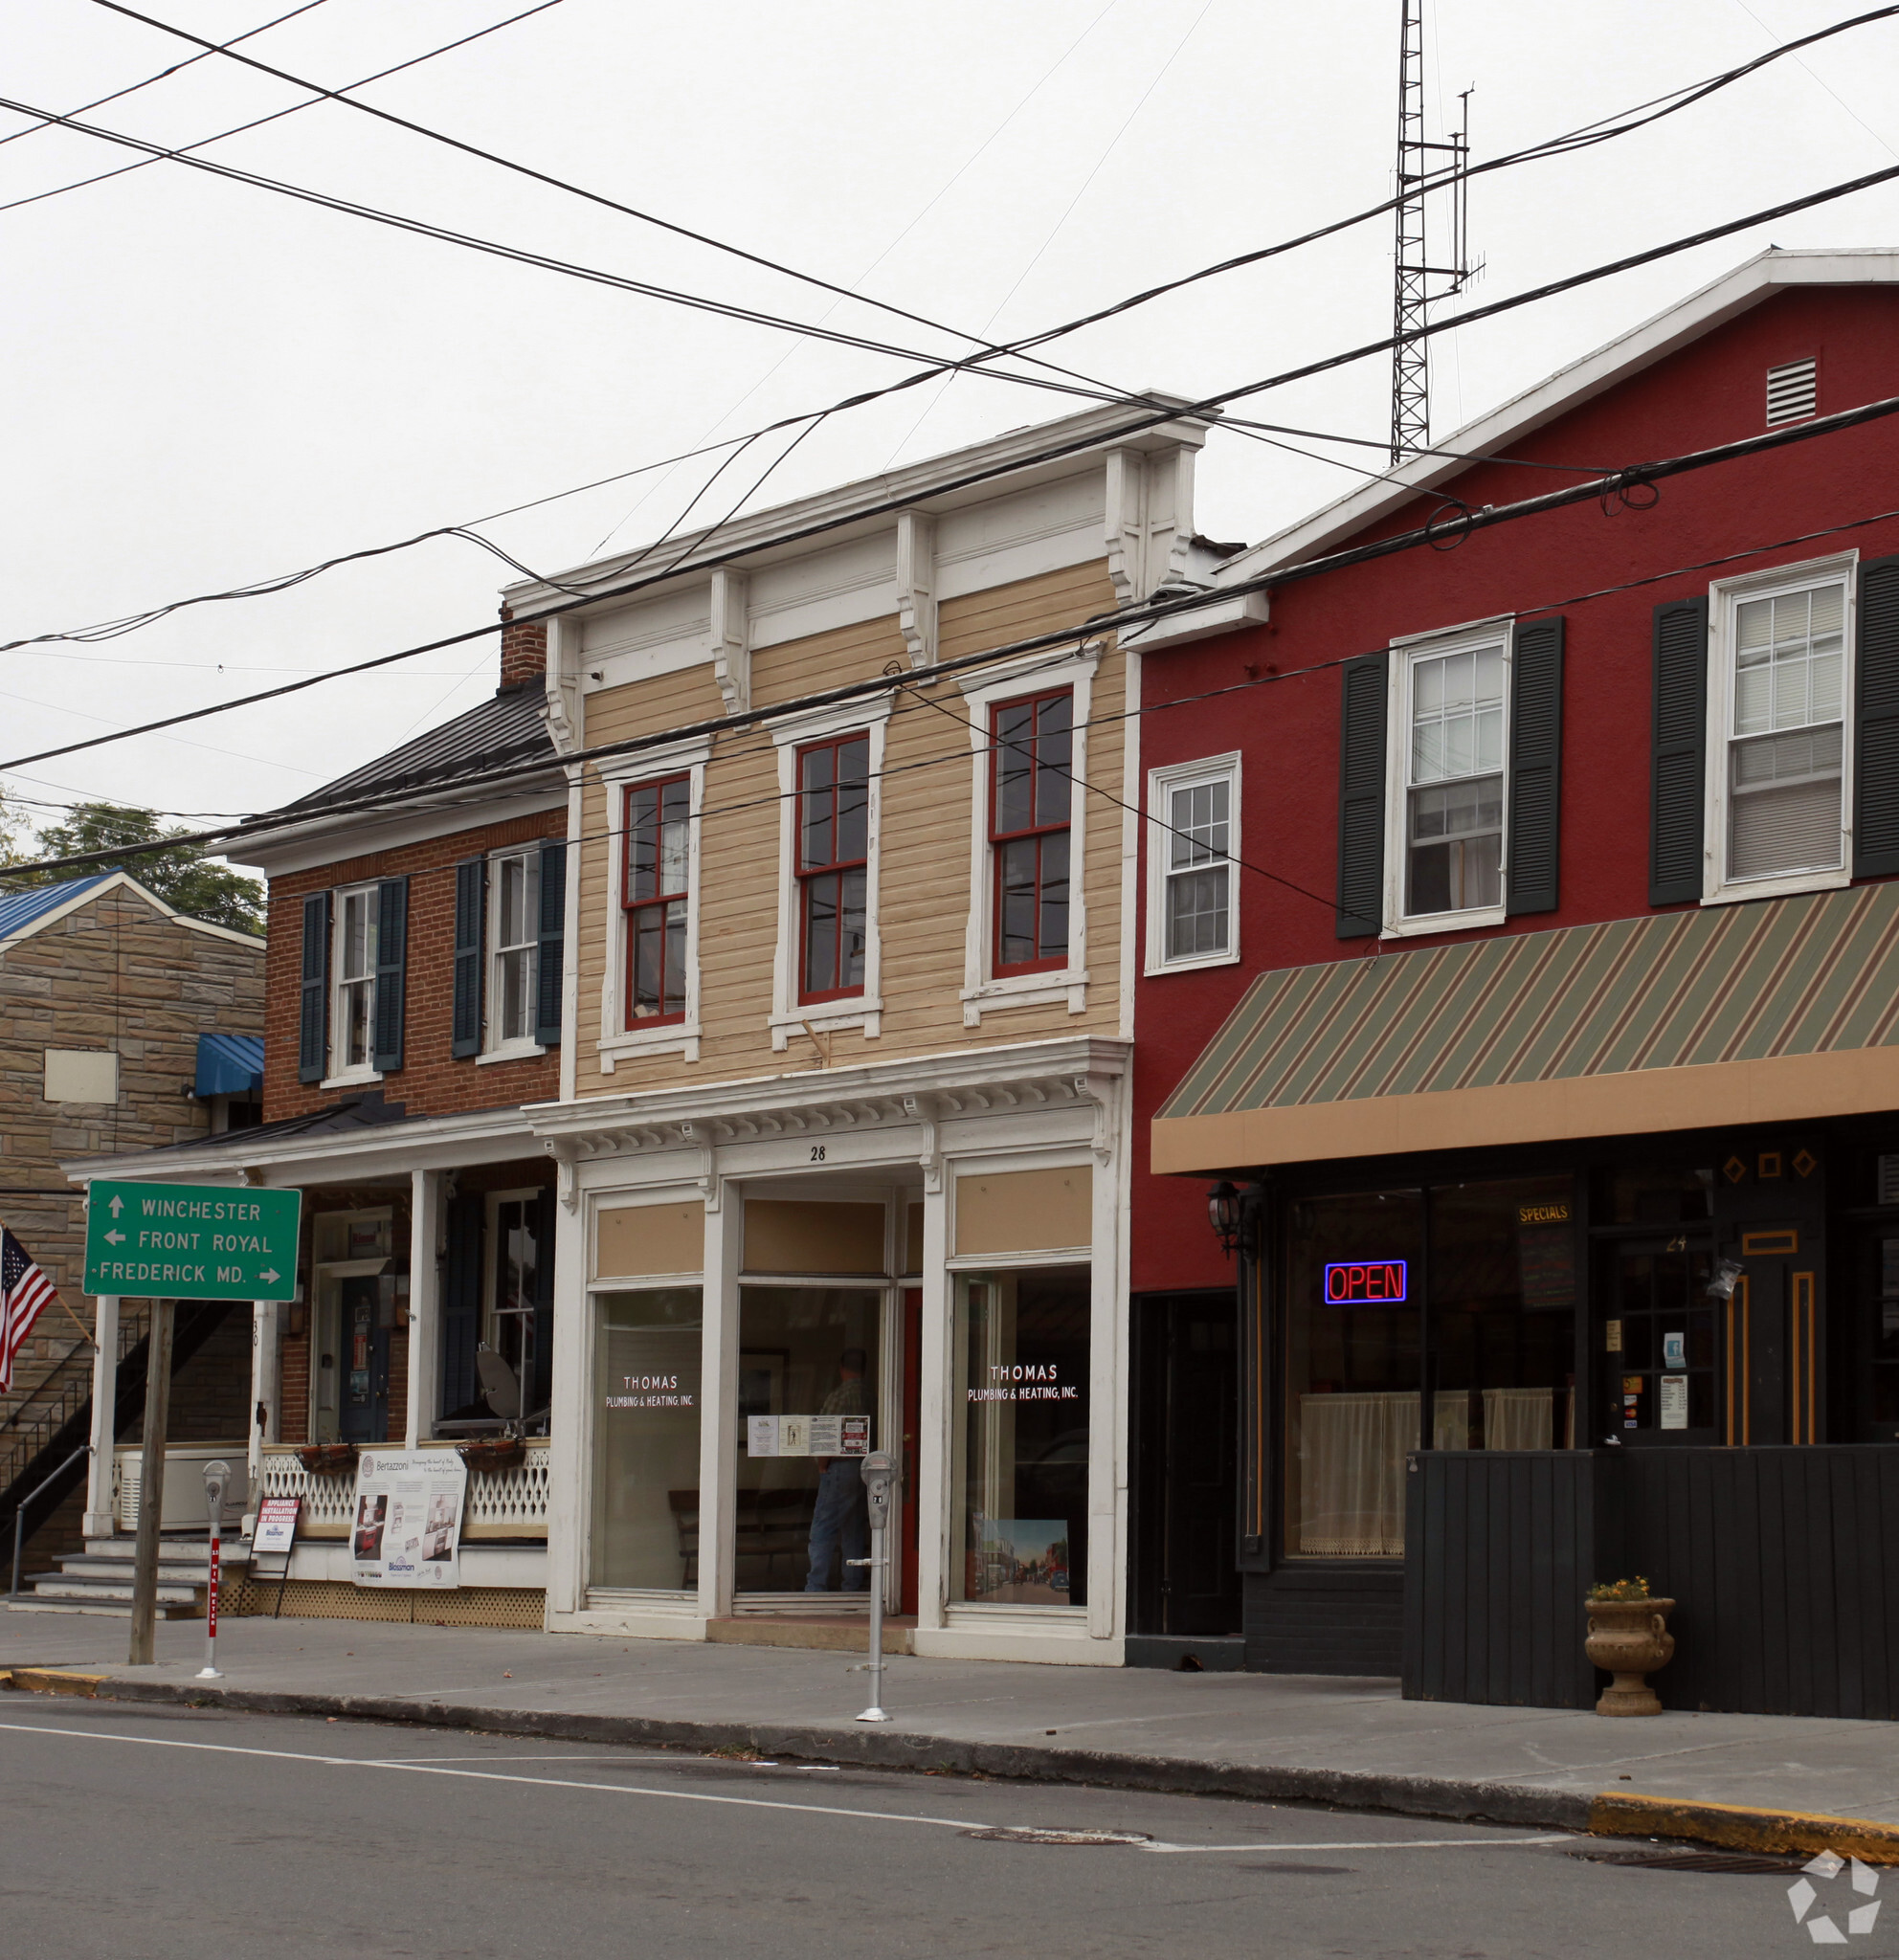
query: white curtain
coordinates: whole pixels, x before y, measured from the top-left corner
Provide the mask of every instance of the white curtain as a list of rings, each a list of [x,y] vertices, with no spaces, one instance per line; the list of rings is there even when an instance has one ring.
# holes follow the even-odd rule
[[[1338,1556],[1400,1556],[1403,1551],[1405,1455],[1419,1446],[1420,1401],[1418,1392],[1301,1394],[1301,1491],[1299,1549],[1307,1554]]]
[[[1484,1390],[1484,1434],[1486,1450],[1547,1450],[1553,1446],[1553,1392],[1548,1388],[1497,1388]]]
[[[1435,1394],[1433,1416],[1433,1447],[1438,1450],[1463,1450],[1469,1448],[1469,1395],[1466,1390],[1441,1391]]]

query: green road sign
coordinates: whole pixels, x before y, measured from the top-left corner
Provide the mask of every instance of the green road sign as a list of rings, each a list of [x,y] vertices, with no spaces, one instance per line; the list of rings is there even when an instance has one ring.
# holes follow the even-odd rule
[[[302,1192],[241,1187],[97,1180],[89,1188],[84,1288],[90,1294],[175,1299],[287,1300],[295,1293]]]

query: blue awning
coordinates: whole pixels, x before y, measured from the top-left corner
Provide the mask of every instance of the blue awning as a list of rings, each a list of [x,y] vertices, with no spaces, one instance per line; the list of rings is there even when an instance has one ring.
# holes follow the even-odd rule
[[[261,1092],[264,1051],[262,1036],[201,1033],[198,1041],[194,1093],[199,1098],[222,1095],[251,1096]]]

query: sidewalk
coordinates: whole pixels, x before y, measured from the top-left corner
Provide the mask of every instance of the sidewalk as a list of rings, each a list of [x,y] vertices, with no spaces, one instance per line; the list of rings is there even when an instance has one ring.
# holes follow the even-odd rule
[[[1357,1809],[1792,1850],[1832,1847],[1899,1863],[1899,1725],[1712,1714],[1609,1721],[1590,1713],[1403,1702],[1392,1681],[892,1659],[885,1680],[888,1728],[854,1723],[870,1686],[860,1660],[837,1653],[332,1620],[232,1618],[219,1627],[220,1682],[201,1682],[203,1622],[160,1623],[155,1666],[126,1667],[124,1622],[20,1616],[0,1620],[0,1664],[14,1688],[402,1721],[585,1741],[756,1748],[766,1754],[1323,1803]]]

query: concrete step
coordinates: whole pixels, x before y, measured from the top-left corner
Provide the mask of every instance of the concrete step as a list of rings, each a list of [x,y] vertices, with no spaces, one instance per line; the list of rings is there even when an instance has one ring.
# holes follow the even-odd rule
[[[744,1615],[713,1619],[706,1624],[706,1638],[710,1642],[866,1654],[869,1649],[869,1627],[867,1614],[828,1617]],[[910,1636],[915,1620],[885,1616],[882,1629],[883,1651],[889,1655],[907,1655],[911,1650]]]
[[[31,1596],[6,1602],[8,1611],[14,1613],[65,1614],[130,1619],[131,1605],[106,1602],[93,1603],[55,1600]],[[202,1611],[161,1603],[157,1609],[157,1616],[166,1619],[203,1618]]]
[[[38,1599],[78,1601],[123,1602],[129,1605],[134,1595],[134,1586],[129,1578],[123,1582],[72,1583],[56,1578],[36,1584],[33,1596]],[[161,1603],[188,1607],[202,1606],[206,1587],[160,1583],[155,1595]]]
[[[86,1555],[65,1555],[57,1559],[61,1576],[76,1579],[96,1576],[108,1578],[130,1574],[136,1570],[133,1559],[108,1559]],[[188,1559],[167,1556],[159,1560],[157,1570],[161,1579],[174,1579],[180,1582],[204,1584],[208,1581],[209,1563],[207,1559]]]

